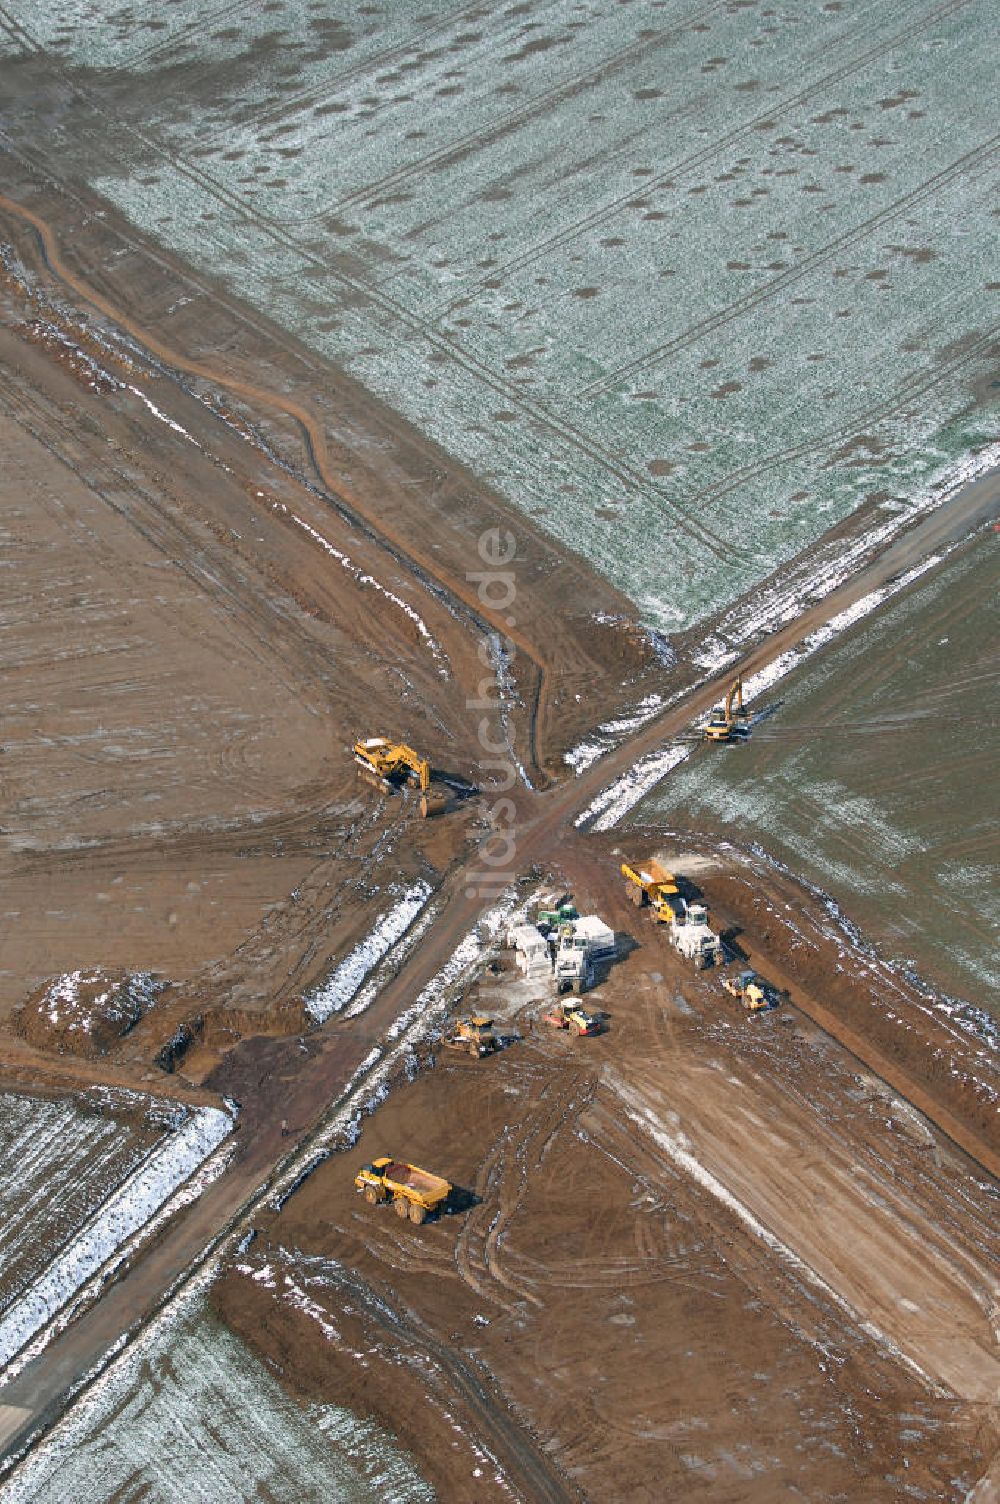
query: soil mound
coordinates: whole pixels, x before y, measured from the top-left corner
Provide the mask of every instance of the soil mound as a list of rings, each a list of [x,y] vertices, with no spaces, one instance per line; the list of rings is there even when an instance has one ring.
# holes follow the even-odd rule
[[[93,969],[74,971],[49,980],[26,1000],[13,1019],[15,1031],[32,1045],[42,1049],[92,1058],[108,1054],[121,1039],[131,1031],[170,984],[148,972]]]

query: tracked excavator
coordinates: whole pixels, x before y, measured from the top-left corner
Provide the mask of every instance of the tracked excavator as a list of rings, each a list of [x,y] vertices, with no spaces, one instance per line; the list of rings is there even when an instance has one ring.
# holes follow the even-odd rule
[[[361,779],[385,793],[404,783],[416,784],[420,791],[420,813],[425,818],[442,812],[447,806],[447,795],[431,790],[432,772],[430,762],[407,745],[384,737],[372,737],[356,741],[353,750]]]
[[[749,716],[743,705],[743,686],[741,677],[737,677],[729,687],[724,704],[715,706],[707,723],[704,728],[704,740],[716,743],[727,743],[744,738],[749,730]]]

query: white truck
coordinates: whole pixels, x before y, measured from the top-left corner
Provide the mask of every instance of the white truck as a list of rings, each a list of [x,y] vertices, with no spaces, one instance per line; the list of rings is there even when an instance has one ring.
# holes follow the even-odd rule
[[[555,977],[557,993],[569,991],[579,996],[593,987],[595,980],[594,962],[586,938],[561,937],[555,965]]]
[[[689,903],[684,910],[670,921],[669,927],[670,937],[675,947],[682,956],[693,961],[698,969],[705,969],[720,960],[722,947],[719,935],[711,929],[707,921],[707,907],[700,903]]]
[[[543,974],[549,969],[549,953],[545,939],[534,924],[524,924],[512,928],[509,935],[510,946],[515,950],[517,966],[526,977]]]
[[[593,987],[596,979],[595,963],[613,957],[616,953],[615,932],[596,916],[585,916],[561,924],[559,928],[559,942],[555,960],[555,975],[557,994],[569,991],[579,995]]]

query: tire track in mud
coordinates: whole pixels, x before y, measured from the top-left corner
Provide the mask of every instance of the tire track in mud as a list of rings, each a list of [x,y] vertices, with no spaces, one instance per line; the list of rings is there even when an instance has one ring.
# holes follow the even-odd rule
[[[0,193],[0,210],[28,225],[38,240],[47,270],[57,279],[135,339],[141,346],[167,365],[230,392],[251,403],[292,419],[301,434],[308,460],[325,491],[343,507],[346,519],[357,526],[360,519],[367,534],[422,584],[431,579],[439,591],[461,603],[466,617],[484,636],[488,630],[514,643],[532,665],[538,682],[529,693],[531,704],[528,718],[532,771],[544,781],[538,745],[538,724],[550,694],[549,667],[531,640],[515,625],[483,605],[477,593],[451,573],[444,574],[432,555],[388,529],[383,515],[371,512],[331,469],[324,427],[307,405],[226,372],[222,368],[184,356],[135,321],[65,264],[51,226],[32,210]]]
[[[462,1278],[480,1294],[497,1300],[510,1312],[517,1309],[494,1288],[498,1284],[518,1301],[540,1306],[543,1299],[529,1287],[537,1285],[537,1278],[513,1278],[502,1243],[521,1208],[531,1180],[558,1135],[586,1109],[595,1088],[593,1072],[576,1066],[553,1074],[543,1087],[537,1104],[517,1125],[515,1134],[505,1128],[487,1155],[476,1181],[476,1193],[481,1203],[468,1215],[456,1241],[455,1260]],[[484,1268],[493,1284],[484,1283],[479,1273]]]
[[[371,857],[361,838],[373,835],[380,841],[382,812],[375,810],[357,822],[316,863],[308,874],[297,883],[295,894],[271,905],[267,913],[233,950],[195,974],[185,984],[185,990],[231,996],[244,978],[260,973],[272,976],[265,963],[276,953],[281,952],[282,970],[280,981],[271,983],[267,995],[269,1006],[301,995],[313,980],[323,980],[315,971],[324,938],[342,910],[346,894],[366,871]],[[336,956],[328,955],[323,965],[328,970]]]
[[[84,479],[90,493],[117,512],[153,549],[166,556],[200,589],[228,595],[226,614],[241,619],[244,637],[258,642],[260,663],[277,656],[282,681],[288,681],[290,647],[300,660],[317,655],[317,645],[291,621],[273,617],[258,602],[258,592],[244,588],[235,569],[225,581],[226,563],[216,562],[209,576],[184,561],[200,550],[188,548],[183,529],[151,497],[133,472],[127,475],[102,453],[97,458],[85,447],[82,459],[74,453],[76,431],[57,405],[37,400],[27,386],[10,382],[0,368],[0,411],[5,411],[51,453]],[[317,780],[296,790],[293,809],[261,818],[256,812],[238,820],[166,829],[45,852],[23,852],[11,869],[33,875],[82,867],[88,870],[141,860],[144,854],[173,860],[226,852],[238,857],[246,846],[281,845],[289,854],[313,852],[330,842],[316,828],[330,804],[330,784]],[[263,950],[273,951],[279,941],[298,952],[276,995],[277,1000],[300,991],[303,971],[318,950],[330,903],[315,912],[306,904],[288,901],[273,907],[233,954],[186,979],[184,992],[216,989],[231,974],[253,975]],[[305,884],[326,886],[330,860],[353,854],[360,873],[366,857],[362,849],[373,829],[378,842],[387,839],[385,811],[373,806],[322,854]],[[63,521],[78,533],[82,547],[108,568],[116,560],[97,534],[79,518],[67,515]],[[121,506],[108,492],[117,489],[139,497],[151,508],[152,523],[143,522],[135,506]],[[221,777],[244,742],[225,742],[219,760]],[[406,812],[394,803],[388,815],[390,833]],[[282,647],[275,645],[275,632],[283,627]],[[253,778],[243,780],[243,790],[253,787]],[[260,791],[270,792],[266,779]]]
[[[982,1270],[969,1252],[970,1247],[988,1248],[996,1239],[996,1229],[984,1219],[980,1210],[967,1203],[962,1210],[967,1225],[959,1227],[955,1198],[968,1199],[950,1170],[937,1164],[923,1168],[911,1149],[905,1154],[905,1176],[893,1156],[899,1144],[887,1132],[883,1138],[856,1135],[851,1141],[851,1173],[858,1186],[868,1187],[874,1205],[891,1210],[901,1225],[927,1247],[927,1227],[934,1228],[933,1246],[936,1259],[950,1268],[955,1279],[986,1307],[990,1293],[982,1286]],[[840,1061],[836,1078],[829,1072],[804,1089],[788,1052],[770,1054],[760,1070],[750,1068],[762,1092],[779,1089],[782,1099],[794,1104],[808,1122],[816,1150],[814,1162],[834,1163],[842,1156],[844,1143],[850,1134],[850,1077]],[[875,1096],[889,1107],[892,1099]]]
[[[967,0],[947,0],[921,19],[855,59],[826,74],[782,101],[777,103],[651,178],[644,180],[642,187],[616,198],[514,257],[490,270],[489,276],[469,285],[466,291],[473,296],[484,290],[486,281],[506,276],[533,264],[618,215],[636,197],[672,185],[676,179],[703,168],[722,152],[741,144],[765,121],[778,118],[789,110],[806,103],[813,94],[840,82],[889,53],[902,42],[908,41],[935,22],[962,8]],[[434,316],[441,320],[472,298],[460,294],[438,310]],[[585,387],[579,395],[588,393]]]
[[[502,1392],[490,1372],[470,1354],[436,1338],[424,1321],[404,1311],[384,1293],[377,1293],[359,1274],[334,1267],[325,1270],[325,1278],[352,1301],[362,1305],[367,1320],[386,1337],[390,1353],[409,1347],[435,1365],[447,1386],[476,1422],[476,1436],[494,1456],[525,1504],[582,1504],[581,1492],[562,1472],[525,1425],[513,1416]]]
[[[260,601],[257,591],[246,591],[239,569],[221,552],[209,564],[188,562],[204,558],[203,546],[186,521],[167,510],[133,465],[125,469],[81,441],[74,423],[53,403],[41,401],[0,367],[0,404],[37,442],[63,464],[154,551],[188,579],[195,588],[216,600],[223,597],[227,614],[242,623],[255,646],[253,650],[262,666],[274,663],[286,678],[290,662],[274,645],[275,629],[279,626],[287,645],[294,646],[301,661],[316,660],[317,670],[323,658],[316,643],[287,613],[277,616]],[[142,498],[145,516],[115,498],[115,491]]]
[[[833,1351],[863,1348],[880,1363],[895,1369],[897,1360],[864,1330],[858,1313],[850,1316],[838,1306],[836,1292],[814,1284],[805,1265],[802,1273],[774,1251],[745,1235],[736,1217],[676,1166],[651,1138],[623,1120],[616,1104],[602,1099],[589,1116],[596,1140],[661,1187],[667,1206],[691,1220],[692,1237],[707,1244],[709,1252],[696,1278],[680,1279],[703,1295],[714,1296],[712,1261],[740,1281],[751,1295],[757,1298],[796,1339],[817,1349],[825,1358]]]

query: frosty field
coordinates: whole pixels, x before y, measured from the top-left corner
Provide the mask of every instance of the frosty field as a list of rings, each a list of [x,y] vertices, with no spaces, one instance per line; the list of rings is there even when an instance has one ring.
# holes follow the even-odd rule
[[[61,1504],[64,1500],[140,1498],[154,1504],[215,1504],[225,1500],[262,1499],[278,1504],[367,1504],[390,1498],[402,1504],[424,1504],[434,1498],[391,1437],[334,1405],[299,1406],[243,1344],[212,1316],[199,1296],[185,1298],[169,1321],[163,1321],[137,1355],[118,1362],[41,1449],[22,1466],[3,1492],[10,1504]]]
[[[140,3],[123,12],[105,0],[46,9],[20,1],[0,17],[0,47],[15,88],[0,117],[0,139],[64,179],[83,178],[134,223],[356,377],[613,579],[660,628],[682,629],[730,601],[859,509],[896,511],[995,432],[989,416],[996,352],[995,192],[1000,140],[990,133],[992,7],[982,0],[911,3],[610,7],[540,1],[503,10],[345,5],[336,21],[305,7]]]
[[[87,1109],[77,1100],[66,1098],[49,1100],[3,1092],[0,1098],[0,1313],[4,1313],[43,1270],[58,1249],[75,1234],[118,1184],[132,1172],[162,1135],[165,1127],[131,1113],[119,1119],[109,1110]]]
[[[992,1000],[1000,979],[996,965],[997,899],[992,768],[995,755],[995,625],[996,537],[992,532],[927,576],[927,580],[819,654],[764,698],[780,707],[755,729],[749,744],[727,748],[699,747],[635,813],[636,823],[690,824],[744,841],[751,839],[829,892],[889,956],[912,961],[927,979],[978,1004]]]

